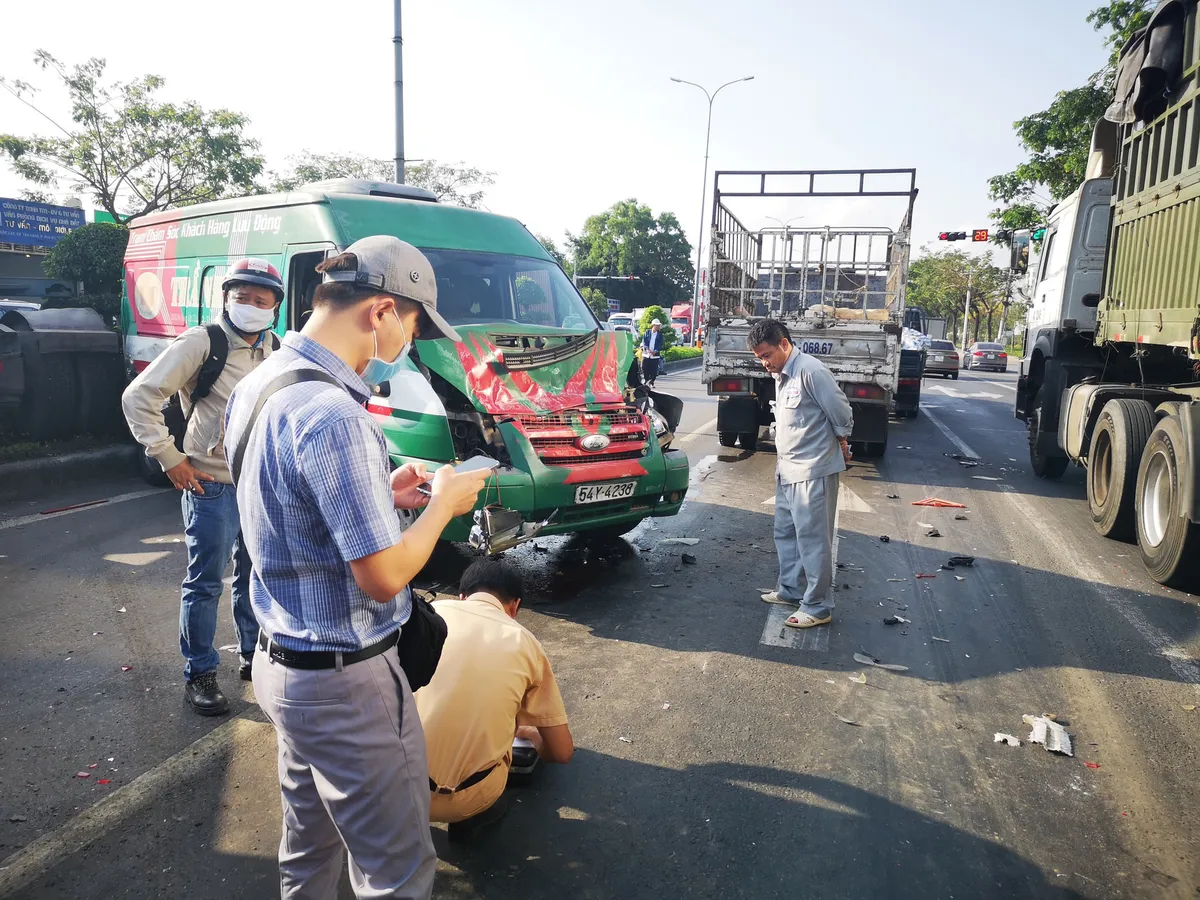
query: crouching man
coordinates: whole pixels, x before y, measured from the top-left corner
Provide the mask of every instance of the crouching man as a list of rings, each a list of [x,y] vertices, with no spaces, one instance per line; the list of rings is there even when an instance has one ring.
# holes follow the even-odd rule
[[[542,760],[564,764],[572,758],[574,747],[563,702],[549,661],[539,641],[515,619],[524,589],[518,572],[500,561],[483,559],[472,564],[461,578],[459,599],[438,601],[433,604],[448,625],[448,636],[433,680],[414,695],[426,738],[431,795],[430,821],[448,822],[450,840],[465,840],[480,827],[498,820],[507,809],[502,799],[511,764],[514,738],[530,741]]]

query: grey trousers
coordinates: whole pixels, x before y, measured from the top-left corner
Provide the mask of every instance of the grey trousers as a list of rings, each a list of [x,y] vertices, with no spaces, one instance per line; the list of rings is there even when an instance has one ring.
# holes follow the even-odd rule
[[[795,600],[801,612],[820,617],[834,608],[835,601],[831,590],[834,564],[832,545],[834,536],[839,484],[839,473],[820,478],[788,484],[782,483],[776,475],[777,488],[773,534],[779,559],[780,571],[777,590],[782,599]]]
[[[357,898],[430,898],[437,861],[429,827],[430,797],[424,735],[410,688],[394,647],[385,653],[339,670],[300,670],[282,666],[260,650],[254,657],[253,680],[256,698],[277,731],[278,763],[283,812],[283,832],[279,853],[282,900],[334,900],[347,849],[351,882]]]

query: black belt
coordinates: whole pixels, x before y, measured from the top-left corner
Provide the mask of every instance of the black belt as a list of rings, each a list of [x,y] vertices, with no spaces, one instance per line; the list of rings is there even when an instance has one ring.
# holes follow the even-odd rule
[[[452,794],[460,792],[469,788],[481,782],[496,769],[499,763],[485,769],[470,776],[453,789],[439,787],[433,779],[429,777],[429,784],[432,792],[440,794]]]
[[[330,651],[298,651],[287,649],[275,643],[264,633],[260,633],[258,644],[259,648],[268,654],[271,659],[286,667],[305,670],[333,669],[338,666],[337,656],[341,656],[341,665],[346,666],[372,658],[385,652],[397,644],[399,634],[398,630],[377,642],[359,650],[338,652]]]

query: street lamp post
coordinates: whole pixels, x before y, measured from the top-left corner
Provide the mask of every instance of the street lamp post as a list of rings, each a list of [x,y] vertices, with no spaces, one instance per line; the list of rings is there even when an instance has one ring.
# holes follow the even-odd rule
[[[394,35],[393,39],[394,59],[395,123],[395,173],[396,183],[405,184],[405,160],[404,137],[403,100],[402,54],[403,43],[402,36],[401,0],[394,0]]]
[[[723,84],[711,93],[701,85],[675,77],[670,77],[672,82],[694,86],[701,90],[708,100],[708,112],[706,130],[706,140],[704,160],[704,172],[702,180],[701,217],[697,241],[697,257],[692,318],[692,340],[697,340],[699,327],[700,285],[700,272],[702,259],[704,223],[706,206],[707,176],[711,131],[711,123],[713,103],[717,94],[724,88],[737,83],[753,80],[754,76],[747,76]]]

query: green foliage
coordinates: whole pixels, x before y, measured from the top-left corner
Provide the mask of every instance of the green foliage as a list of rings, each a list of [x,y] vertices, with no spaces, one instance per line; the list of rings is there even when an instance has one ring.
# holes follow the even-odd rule
[[[82,282],[88,294],[120,294],[123,269],[123,258],[129,235],[126,226],[109,223],[92,223],[81,227],[63,237],[43,262],[43,268],[50,277],[72,282]]]
[[[663,358],[668,362],[697,358],[703,355],[703,349],[694,347],[680,346],[672,346],[663,352]]]
[[[603,291],[594,287],[586,286],[580,288],[580,292],[595,315],[602,321],[606,321],[609,314],[607,299]]]
[[[961,327],[969,279],[972,296],[971,313],[974,328],[968,334],[978,336],[985,323],[987,335],[994,335],[992,325],[1007,299],[1007,276],[1004,271],[979,258],[958,250],[948,249],[927,254],[913,261],[910,266],[907,293],[907,305],[924,309],[927,315],[946,319],[948,331],[957,341],[961,336]]]
[[[1027,228],[1043,221],[1051,203],[1067,197],[1078,187],[1085,175],[1093,128],[1111,101],[1117,60],[1122,46],[1134,32],[1145,25],[1154,4],[1153,0],[1111,0],[1086,16],[1096,30],[1109,29],[1105,42],[1110,49],[1109,61],[1085,85],[1058,93],[1049,107],[1018,120],[1014,125],[1018,140],[1030,156],[1010,172],[989,178],[989,198],[1001,204],[990,216],[999,228]]]
[[[663,324],[660,331],[663,336],[663,350],[669,349],[678,343],[678,334],[671,325],[669,312],[659,305],[653,305],[645,309],[641,318],[637,323],[639,334],[643,335],[651,330],[651,322],[656,319]]]
[[[552,239],[542,234],[534,234],[534,236],[560,267],[567,271],[568,262],[565,256]]]
[[[69,68],[42,49],[35,54],[35,62],[68,94],[71,121],[63,125],[32,102],[36,89],[26,82],[0,78],[0,86],[55,126],[52,136],[0,134],[0,151],[17,175],[36,186],[27,195],[47,195],[65,181],[74,189],[88,193],[96,203],[122,223],[158,210],[252,192],[263,165],[258,143],[245,134],[248,118],[225,109],[207,111],[191,101],[179,104],[161,101],[155,97],[165,80],[152,74],[127,82],[104,82],[106,60],[95,58]]]
[[[358,153],[340,154],[336,153],[322,154],[307,150],[287,158],[288,167],[284,172],[272,172],[266,189],[279,192],[294,190],[305,184],[335,178],[351,178],[391,183],[395,181],[395,166],[393,160],[374,158]],[[433,159],[405,167],[405,184],[431,191],[441,202],[478,209],[484,196],[484,187],[494,184],[493,173],[459,163],[455,164],[440,163]]]
[[[579,236],[568,236],[580,275],[638,276],[639,281],[606,283],[605,289],[609,295],[622,300],[625,308],[656,304],[667,307],[691,295],[695,270],[691,261],[692,250],[675,215],[666,211],[656,218],[649,207],[630,199],[618,202],[605,212],[588,217]]]

